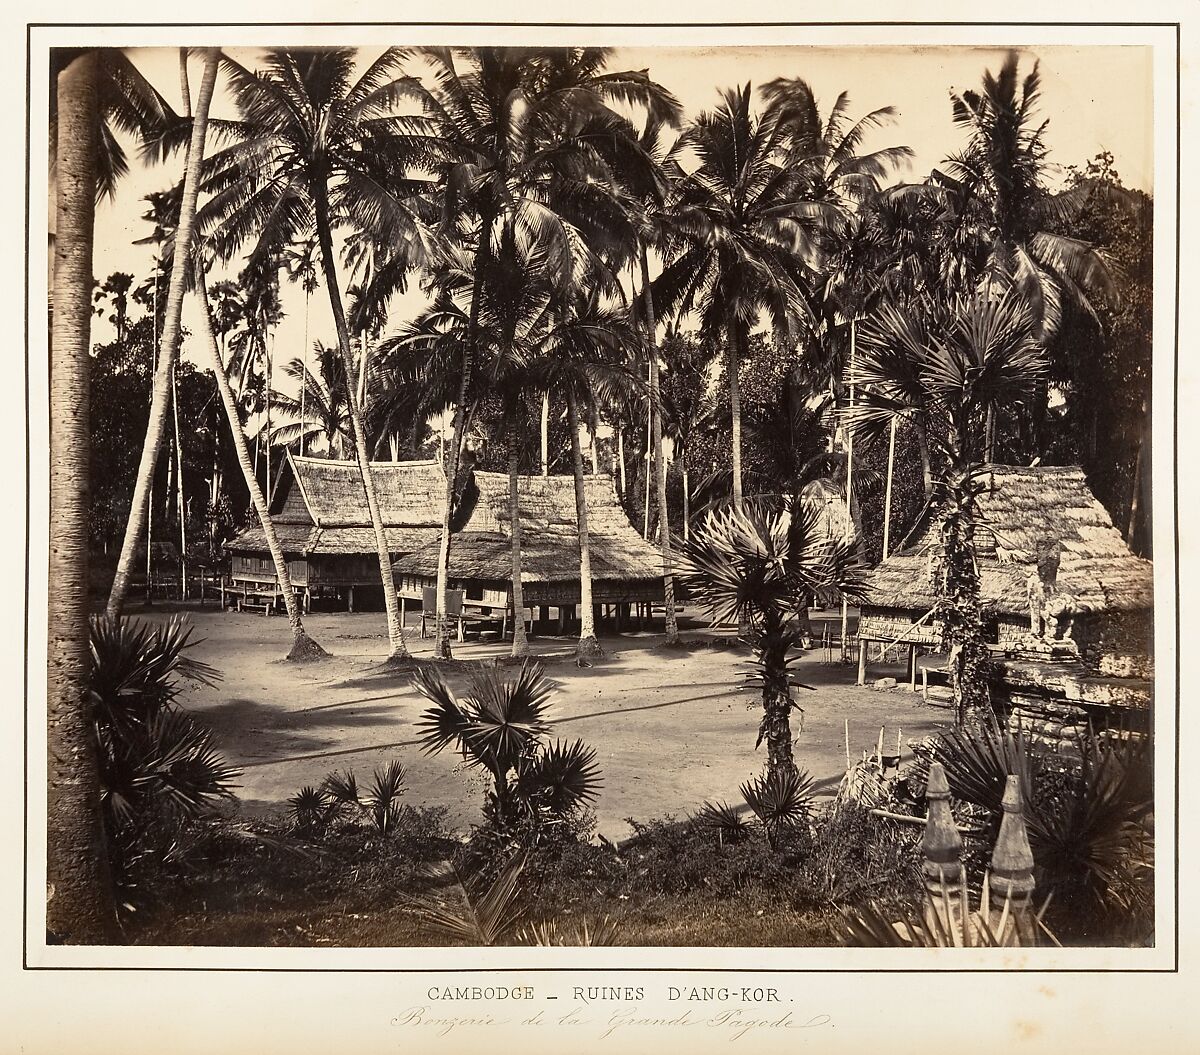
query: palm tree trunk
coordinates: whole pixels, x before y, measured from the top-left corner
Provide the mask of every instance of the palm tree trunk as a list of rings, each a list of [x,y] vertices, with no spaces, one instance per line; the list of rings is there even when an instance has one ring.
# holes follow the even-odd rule
[[[568,388],[567,397],[579,539],[580,557],[580,635],[577,647],[577,656],[585,658],[603,654],[595,634],[592,594],[592,581],[587,520],[587,506],[582,451],[579,435],[579,418],[577,404],[574,392]]]
[[[293,636],[293,643],[287,658],[291,660],[309,660],[324,657],[327,653],[304,629],[299,605],[292,587],[287,562],[273,522],[268,511],[268,503],[259,485],[250,456],[248,445],[239,420],[236,400],[214,335],[203,263],[197,262],[195,268],[195,289],[200,302],[198,335],[209,351],[214,373],[233,439],[234,449],[254,508],[260,521],[275,568]]]
[[[932,496],[934,486],[929,440],[925,423],[919,415],[913,418],[914,432],[917,442],[922,468],[924,492],[927,500]]]
[[[670,537],[665,468],[662,446],[662,424],[659,389],[659,372],[655,312],[649,274],[647,253],[644,245],[641,249],[641,262],[643,297],[646,311],[646,335],[650,382],[649,395],[652,427],[653,467],[658,504],[660,549],[663,569],[664,607],[664,624],[667,644],[678,644],[678,628],[675,609],[672,550]]]
[[[623,439],[623,425],[618,424],[617,429],[617,452],[621,498],[623,503],[626,499],[627,489],[626,461],[625,459]]]
[[[454,418],[452,443],[445,459],[446,493],[437,567],[435,633],[434,656],[438,659],[452,659],[450,641],[450,624],[447,615],[448,570],[455,485],[466,426],[467,401],[474,363],[475,343],[477,339],[478,319],[484,276],[484,266],[490,220],[486,215],[481,222],[479,246],[476,251],[472,298]]]
[[[1138,523],[1138,518],[1142,486],[1144,437],[1139,434],[1134,465],[1130,505],[1125,538],[1126,543],[1132,546]]]
[[[366,382],[368,366],[369,351],[367,331],[365,329],[360,336],[360,355],[358,385],[358,398],[360,406],[364,406],[366,402]]]
[[[647,398],[647,423],[645,456],[643,469],[645,476],[644,501],[643,538],[649,541],[650,531],[651,462],[652,458],[652,408]],[[649,365],[648,367],[648,389],[649,387]]]
[[[180,550],[181,598],[187,599],[187,554],[186,519],[181,438],[179,420],[177,375],[173,367],[172,372],[172,399],[177,485],[177,502],[179,518]]]
[[[685,450],[680,458],[682,465],[683,505],[683,538],[686,543],[690,538],[690,490],[689,473],[685,462],[686,452]]]
[[[510,418],[508,464],[509,510],[511,541],[513,624],[513,641],[511,657],[522,658],[529,656],[529,649],[524,620],[524,604],[522,574],[522,532],[519,503],[519,473],[520,461],[516,421],[514,413]]]
[[[399,607],[389,547],[371,472],[366,437],[359,403],[350,380],[354,376],[349,333],[340,294],[333,251],[327,188],[323,178],[317,178],[313,187],[314,210],[326,284],[338,338],[339,348],[347,379],[347,399],[354,437],[354,445],[376,542],[386,613],[389,644],[389,660],[405,659],[409,656],[399,615]]]
[[[264,341],[264,353],[266,360],[265,409],[265,496],[269,504],[272,494],[271,475],[271,388],[273,380],[273,357],[268,347],[268,341],[273,345],[273,334],[269,334]]]
[[[310,293],[306,288],[305,293],[304,339],[302,347],[302,370],[300,392],[300,453],[303,458],[306,452],[306,393],[308,385],[308,337],[309,323]]]
[[[741,510],[743,497],[742,472],[740,379],[739,374],[741,356],[740,341],[740,327],[736,321],[731,320],[727,327],[728,347],[728,373],[732,426],[732,482],[734,507]]]
[[[89,375],[93,227],[99,123],[95,51],[76,58],[58,77],[57,184],[50,375],[50,467],[48,636],[47,883],[46,928],[55,940],[77,944],[103,944],[119,937],[101,810],[97,748],[89,713],[88,559]]]
[[[599,470],[598,432],[599,424],[599,416],[597,407],[593,404],[589,410],[590,454],[592,475],[597,475]]]
[[[549,391],[543,392],[541,415],[541,474],[544,478],[549,476]]]
[[[179,347],[181,312],[199,189],[200,174],[209,109],[217,73],[217,49],[207,49],[205,63],[187,157],[179,221],[177,229],[163,333],[163,346],[155,374],[151,411],[137,476],[129,519],[107,606],[108,616],[120,618],[127,597],[135,552],[146,530],[152,477],[163,438],[172,371]]]

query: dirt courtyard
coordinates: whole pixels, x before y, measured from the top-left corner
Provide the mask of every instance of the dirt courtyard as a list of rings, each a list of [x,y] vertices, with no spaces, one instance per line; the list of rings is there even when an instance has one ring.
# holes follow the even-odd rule
[[[283,660],[291,638],[284,618],[192,608],[186,612],[199,642],[192,654],[218,667],[224,678],[214,688],[185,684],[179,701],[213,726],[220,749],[242,772],[238,794],[244,812],[280,811],[302,785],[317,785],[332,770],[352,769],[363,785],[375,767],[397,758],[407,770],[407,804],[447,806],[450,822],[464,829],[477,819],[485,781],[448,751],[431,757],[419,750],[414,725],[425,705],[405,675],[386,669],[383,617],[380,613],[312,614],[305,625],[333,656],[320,664],[298,665]],[[606,654],[593,668],[577,668],[569,638],[535,637],[530,642],[558,688],[551,702],[552,737],[581,738],[596,750],[604,784],[595,808],[598,832],[615,841],[631,835],[626,820],[690,815],[707,798],[740,803],[738,784],[762,771],[766,749],[754,750],[760,711],[756,690],[744,682],[751,660],[747,649],[706,647],[715,632],[685,621],[683,637],[698,644],[689,651],[663,649],[661,634],[641,633],[601,638]],[[853,759],[874,745],[882,725],[888,745],[926,735],[949,720],[949,711],[924,705],[919,693],[856,687],[854,667],[828,663],[819,647],[802,659],[797,677],[813,688],[794,690],[804,711],[803,726],[793,717],[797,760],[826,792],[835,787],[845,769],[845,720]],[[481,660],[508,655],[508,642],[470,640],[454,647],[456,659]],[[406,631],[412,654],[429,657],[432,641],[421,639],[411,616]],[[165,620],[166,608],[131,613],[133,619]],[[469,674],[456,672],[449,679],[457,690],[465,686]],[[900,671],[872,664],[871,678]]]

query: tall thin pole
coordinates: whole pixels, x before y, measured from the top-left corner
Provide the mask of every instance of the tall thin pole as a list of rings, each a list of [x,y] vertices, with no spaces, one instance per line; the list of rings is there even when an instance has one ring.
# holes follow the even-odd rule
[[[264,351],[266,355],[266,396],[265,419],[266,438],[265,449],[265,472],[266,488],[265,497],[269,505],[271,501],[271,459],[270,455],[271,441],[271,389],[273,381],[273,351],[275,335],[273,330],[268,333],[268,343],[264,342]]]
[[[846,499],[848,520],[847,529],[848,535],[853,529],[853,463],[854,435],[852,427],[847,427],[847,445]],[[849,410],[853,412],[855,397],[854,379],[856,366],[856,318],[850,318],[850,363]],[[841,660],[846,663],[849,658],[848,619],[848,602],[843,595],[841,606]]]
[[[181,597],[186,600],[188,595],[187,588],[186,514],[185,509],[181,436],[179,420],[179,391],[175,364],[172,363],[172,400],[175,441],[177,499],[179,520],[180,544]]]
[[[648,397],[647,402],[647,430],[645,476],[644,526],[643,537],[649,540],[650,500],[650,479],[652,468],[652,405]],[[648,387],[650,382],[651,369],[648,364]]]
[[[304,342],[302,348],[302,365],[300,419],[300,455],[305,456],[306,434],[306,413],[305,408],[308,373],[307,363],[308,359],[309,306],[311,293],[306,284],[305,314],[304,319]]]
[[[146,553],[146,606],[152,605],[152,551],[154,498],[153,477],[151,475],[147,516]],[[152,345],[151,405],[153,401],[153,379],[157,374],[159,340],[158,327],[158,287],[159,265],[157,259],[152,273],[153,285],[153,322]]]
[[[547,388],[542,397],[541,420],[541,475],[548,478],[549,460],[549,392]]]
[[[889,448],[884,510],[882,559],[886,560],[889,554],[890,524],[895,447],[898,419],[893,417],[890,427]]]

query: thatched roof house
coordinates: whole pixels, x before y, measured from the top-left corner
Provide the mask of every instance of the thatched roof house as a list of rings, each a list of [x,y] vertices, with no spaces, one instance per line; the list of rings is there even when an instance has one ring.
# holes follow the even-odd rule
[[[288,456],[269,507],[294,583],[310,594],[347,594],[380,586],[375,538],[357,462]],[[371,462],[371,468],[398,585],[402,595],[419,600],[422,588],[435,583],[446,479],[439,461]],[[572,477],[520,477],[519,489],[522,524],[523,577],[528,605],[579,602],[578,532]],[[511,587],[508,480],[505,474],[476,472],[466,482],[454,516],[450,564],[451,586],[464,588],[466,598],[498,606],[506,605]],[[608,476],[586,477],[594,591],[596,603],[661,599],[661,565],[657,551],[631,528]],[[246,529],[228,543],[234,581],[274,582],[275,574],[261,526]]]
[[[1073,638],[1083,654],[1100,666],[1116,657],[1149,657],[1152,638],[1153,576],[1151,563],[1132,554],[1101,504],[1090,491],[1081,468],[989,466],[984,472],[985,491],[978,500],[979,516],[976,539],[983,600],[993,641],[1004,646],[1031,633],[1031,605],[1038,607],[1051,635]],[[916,539],[874,569],[863,605],[859,636],[872,640],[910,640],[920,644],[937,643],[930,621],[914,627],[934,606],[936,599],[931,574],[939,541],[936,518],[930,517],[909,536]],[[1140,665],[1135,658],[1124,666]]]
[[[522,581],[527,605],[576,604],[579,599],[579,539],[573,476],[521,476],[518,482],[518,502],[521,518]],[[662,600],[662,567],[659,552],[634,530],[618,499],[610,476],[585,476],[593,593],[596,603]],[[511,584],[511,515],[507,474],[476,471],[464,492],[451,545],[449,576],[453,583],[464,585],[468,599],[509,592]],[[436,576],[437,547],[411,550],[392,564],[399,581],[432,584]]]

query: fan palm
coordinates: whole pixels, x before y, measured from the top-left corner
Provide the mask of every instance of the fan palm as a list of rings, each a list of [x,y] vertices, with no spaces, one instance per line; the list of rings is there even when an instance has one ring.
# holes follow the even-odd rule
[[[795,495],[781,505],[755,499],[711,512],[682,549],[686,584],[714,622],[740,624],[756,655],[757,677],[762,686],[763,715],[756,746],[767,741],[769,774],[794,771],[790,712],[799,708],[792,695],[790,650],[801,642],[800,615],[807,612],[808,598],[817,591],[834,589],[852,600],[861,595],[864,586],[857,556],[857,541],[851,537],[833,538],[825,528],[823,504]]]
[[[205,209],[204,223],[218,256],[227,260],[248,238],[256,241],[251,259],[273,256],[309,231],[315,231],[341,356],[348,376],[353,375],[353,359],[333,247],[334,224],[347,221],[409,251],[408,262],[421,260],[431,247],[420,217],[422,183],[406,176],[415,157],[396,111],[399,96],[401,52],[387,48],[355,79],[356,53],[350,48],[325,49],[270,49],[265,54],[262,73],[253,73],[226,55],[224,65],[241,120],[229,130],[236,142],[213,156],[206,184],[215,194]],[[359,401],[351,389],[349,405],[355,449],[374,532],[386,609],[390,652],[393,657],[406,655],[388,544],[369,464],[369,451]]]
[[[525,813],[542,809],[561,816],[596,797],[600,784],[594,751],[577,741],[574,745],[542,743],[549,730],[545,706],[553,689],[539,664],[524,663],[516,678],[506,678],[496,669],[485,670],[475,677],[466,696],[460,700],[436,672],[422,667],[414,677],[415,687],[431,704],[416,725],[425,752],[435,754],[451,746],[460,752],[467,764],[485,769],[493,780],[485,815],[499,828],[505,828]]]
[[[863,442],[879,442],[896,418],[913,418],[925,429],[943,467],[934,485],[933,500],[939,503],[941,544],[937,614],[951,669],[951,683],[959,722],[986,703],[985,651],[974,540],[978,497],[983,488],[979,471],[985,453],[988,412],[1014,409],[1032,396],[1046,368],[1044,350],[1036,338],[1033,313],[1017,289],[1009,288],[999,295],[985,290],[943,305],[931,300],[901,308],[885,302],[864,326],[854,382],[862,394],[850,418],[851,428]]]

